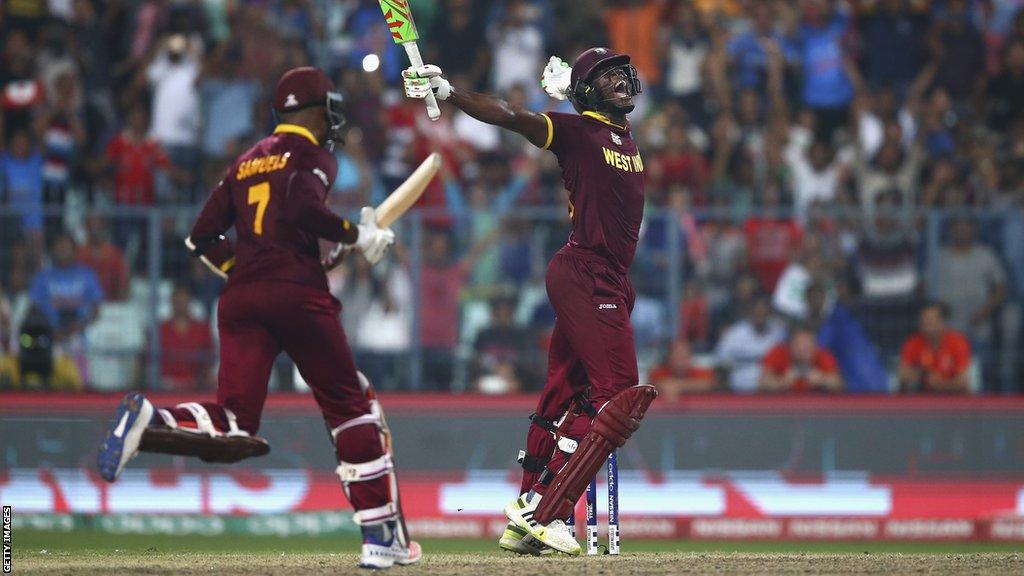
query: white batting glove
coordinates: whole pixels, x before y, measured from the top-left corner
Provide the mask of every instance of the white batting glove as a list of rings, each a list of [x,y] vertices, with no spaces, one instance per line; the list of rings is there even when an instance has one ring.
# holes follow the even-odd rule
[[[360,220],[358,227],[358,236],[355,245],[355,249],[360,251],[371,265],[375,264],[381,260],[395,241],[395,233],[389,228],[382,228],[378,227],[374,208],[368,206],[361,209]]]
[[[452,92],[452,87],[448,80],[443,77],[441,69],[437,66],[428,64],[417,68],[412,67],[405,69],[402,73],[405,93],[408,98],[424,99],[432,90],[437,100],[446,100]]]
[[[565,100],[570,84],[572,68],[568,63],[555,56],[551,56],[543,71],[541,79],[541,85],[544,90],[549,96],[558,100]]]

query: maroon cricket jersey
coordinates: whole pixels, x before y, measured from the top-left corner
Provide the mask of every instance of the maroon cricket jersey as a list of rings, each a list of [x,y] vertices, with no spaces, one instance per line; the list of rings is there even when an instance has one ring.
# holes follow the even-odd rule
[[[206,202],[191,233],[191,238],[197,243],[224,233],[233,226],[236,230],[235,261],[229,276],[228,285],[268,281],[286,281],[327,289],[326,277],[321,265],[318,237],[336,241],[352,225],[327,211],[325,200],[337,173],[337,162],[333,154],[321,147],[309,131],[299,126],[284,124],[239,157]],[[326,221],[327,230],[336,225],[338,234],[311,231],[308,222],[319,219]]]
[[[546,148],[555,154],[561,168],[564,185],[569,192],[569,211],[572,227],[568,242],[561,252],[580,254],[597,254],[608,260],[619,273],[626,274],[634,258],[644,207],[644,165],[628,127],[615,124],[602,115],[589,111],[579,115],[550,112],[542,114],[549,121]]]

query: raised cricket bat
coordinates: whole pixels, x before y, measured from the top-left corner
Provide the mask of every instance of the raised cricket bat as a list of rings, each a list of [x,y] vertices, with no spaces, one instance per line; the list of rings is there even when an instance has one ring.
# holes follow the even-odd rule
[[[402,45],[412,66],[418,68],[424,65],[416,42],[419,38],[417,29],[413,19],[412,12],[407,0],[378,0],[393,39],[396,44]],[[428,115],[432,121],[436,121],[440,116],[440,109],[434,95],[430,92],[425,99]]]
[[[404,182],[395,189],[376,209],[377,225],[383,228],[388,227],[408,210],[422,195],[428,185],[441,167],[441,155],[435,152],[429,155]]]
[[[441,155],[435,152],[430,154],[402,184],[397,187],[376,209],[376,216],[378,227],[388,227],[409,210],[422,195],[428,185],[441,167]],[[330,252],[328,257],[322,261],[325,270],[329,270],[340,264],[348,252],[354,249],[354,245],[348,245],[339,243]]]

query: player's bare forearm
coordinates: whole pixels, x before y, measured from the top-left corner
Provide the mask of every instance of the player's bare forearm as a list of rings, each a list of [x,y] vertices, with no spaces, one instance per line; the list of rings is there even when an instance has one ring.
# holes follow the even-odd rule
[[[502,99],[492,96],[475,92],[459,89],[453,91],[446,101],[460,109],[470,116],[482,122],[504,128],[521,134],[536,146],[541,147],[547,142],[548,132],[547,122],[542,115],[518,106],[513,105]]]

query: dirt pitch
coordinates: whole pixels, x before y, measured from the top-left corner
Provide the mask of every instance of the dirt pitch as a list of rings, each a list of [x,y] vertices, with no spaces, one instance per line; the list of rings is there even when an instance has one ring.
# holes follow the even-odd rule
[[[684,574],[926,574],[1024,574],[1024,553],[921,554],[875,553],[822,554],[816,553],[678,553],[662,552],[593,557],[521,558],[490,554],[429,554],[420,565],[398,568],[388,573],[397,576],[484,575],[489,576],[560,576],[595,575],[628,576]],[[250,576],[254,575],[357,574],[355,554],[291,553],[263,554],[111,552],[107,553],[83,552],[34,553],[16,556],[14,574],[63,575],[77,574],[116,575],[164,574],[187,575],[206,574]]]

